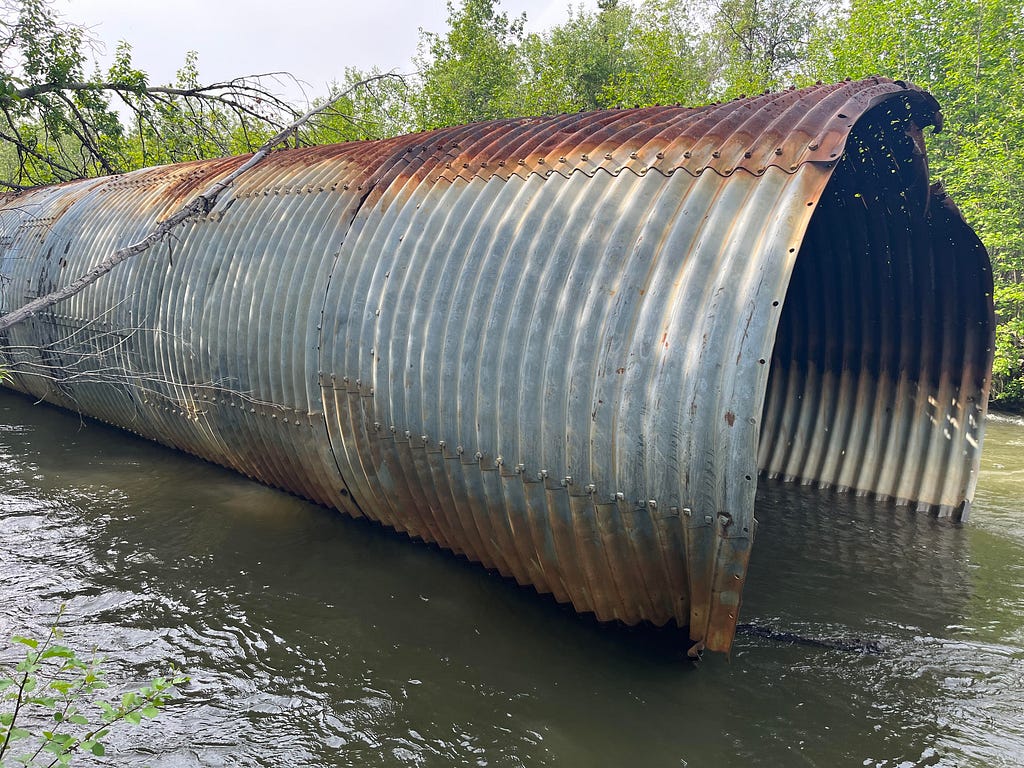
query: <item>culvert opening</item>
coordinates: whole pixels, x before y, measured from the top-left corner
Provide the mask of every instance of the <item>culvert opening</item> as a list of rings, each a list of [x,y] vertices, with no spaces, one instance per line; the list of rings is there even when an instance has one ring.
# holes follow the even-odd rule
[[[988,393],[993,328],[991,271],[984,247],[939,186],[930,187],[922,137],[907,104],[897,102],[870,109],[856,125],[808,227],[798,254],[783,307],[772,356],[759,445],[758,466],[764,476],[860,493],[927,510],[938,516],[965,519],[974,488]]]

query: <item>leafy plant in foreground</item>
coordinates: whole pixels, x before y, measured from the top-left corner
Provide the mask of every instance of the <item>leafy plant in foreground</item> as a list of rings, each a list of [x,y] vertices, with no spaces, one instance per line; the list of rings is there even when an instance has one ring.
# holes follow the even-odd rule
[[[113,728],[122,724],[138,725],[142,720],[155,717],[161,708],[175,698],[177,687],[189,679],[172,671],[169,676],[155,678],[138,690],[126,692],[118,699],[109,700],[102,698],[101,691],[107,688],[100,658],[83,659],[71,648],[62,644],[63,632],[55,625],[43,640],[20,636],[11,637],[11,642],[24,648],[24,657],[13,667],[0,667],[0,768],[19,766],[42,766],[54,768],[68,765],[77,754],[105,755],[106,749],[104,741]]]

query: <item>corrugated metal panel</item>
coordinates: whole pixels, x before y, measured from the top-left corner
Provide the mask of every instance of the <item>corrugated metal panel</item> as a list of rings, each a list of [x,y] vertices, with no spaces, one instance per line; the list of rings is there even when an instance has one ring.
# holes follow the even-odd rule
[[[9,332],[17,387],[449,549],[606,620],[688,624],[693,640],[722,651],[731,645],[754,531],[753,502],[759,472],[916,503],[941,515],[962,515],[973,492],[991,364],[991,279],[985,250],[947,202],[929,191],[920,129],[940,119],[934,99],[912,86],[874,79],[767,95],[699,109],[652,108],[481,123],[384,141],[277,152],[238,181],[209,214],[159,249],[126,265],[56,309]],[[51,254],[64,253],[60,275],[77,275],[102,255],[136,237],[242,159],[168,167],[26,193],[4,209],[3,307],[14,307],[56,281]],[[83,375],[52,382],[30,374],[53,362]]]

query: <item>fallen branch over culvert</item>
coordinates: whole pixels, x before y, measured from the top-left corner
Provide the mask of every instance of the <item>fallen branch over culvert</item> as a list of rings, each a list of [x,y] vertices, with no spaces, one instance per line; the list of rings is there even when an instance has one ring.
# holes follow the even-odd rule
[[[266,158],[275,147],[285,142],[294,135],[314,117],[326,111],[358,89],[378,80],[399,76],[392,73],[374,76],[360,81],[309,111],[280,131],[265,143],[245,162],[233,171],[190,200],[185,206],[159,224],[143,238],[115,251],[86,272],[65,286],[33,300],[15,310],[0,316],[0,332],[78,293],[123,262],[147,250],[170,234],[175,227],[210,211],[223,191],[241,176]]]

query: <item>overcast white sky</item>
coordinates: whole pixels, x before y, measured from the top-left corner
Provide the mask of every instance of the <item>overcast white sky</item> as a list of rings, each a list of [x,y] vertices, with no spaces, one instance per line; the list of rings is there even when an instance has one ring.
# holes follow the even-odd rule
[[[87,25],[106,47],[106,65],[119,39],[132,43],[135,63],[150,75],[152,83],[170,82],[188,50],[198,51],[201,80],[209,82],[239,75],[285,70],[311,85],[311,95],[322,95],[332,80],[340,80],[345,67],[395,69],[408,73],[417,44],[419,27],[439,33],[444,30],[447,11],[443,0],[274,0],[163,0],[57,0],[56,6],[68,21]],[[499,7],[511,16],[527,13],[529,31],[539,31],[567,19],[570,0],[504,0]],[[597,0],[586,0],[583,5],[595,8]]]

